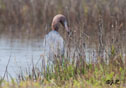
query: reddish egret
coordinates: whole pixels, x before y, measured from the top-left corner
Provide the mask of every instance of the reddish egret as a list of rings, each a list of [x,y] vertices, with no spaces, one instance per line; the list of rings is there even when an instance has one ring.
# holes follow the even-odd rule
[[[53,19],[51,27],[52,26],[51,28],[53,29],[45,36],[43,43],[44,53],[43,57],[44,56],[45,63],[46,65],[48,61],[50,63],[51,60],[51,64],[52,63],[54,56],[62,56],[64,53],[64,41],[62,37],[59,33],[58,30],[59,30],[59,26],[60,24],[63,25],[63,26],[66,30],[68,33],[68,35],[70,31],[68,27],[67,21],[65,16],[61,14],[56,15]]]

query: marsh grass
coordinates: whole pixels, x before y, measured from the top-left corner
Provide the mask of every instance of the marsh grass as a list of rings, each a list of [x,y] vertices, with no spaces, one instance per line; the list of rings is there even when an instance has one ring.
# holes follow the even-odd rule
[[[31,39],[35,37],[38,38],[43,38],[51,29],[51,22],[53,18],[56,14],[61,13],[66,16],[68,20],[69,26],[72,32],[72,36],[70,38],[64,31],[62,27],[59,31],[63,37],[67,48],[66,57],[56,57],[54,63],[53,70],[50,70],[48,65],[46,70],[42,70],[43,66],[39,70],[34,64],[32,69],[26,71],[27,75],[25,75],[23,70],[17,78],[18,82],[14,81],[16,80],[12,78],[11,82],[7,82],[4,80],[0,80],[0,87],[19,88],[17,87],[24,88],[34,88],[49,87],[54,88],[59,87],[78,88],[76,87],[83,88],[121,88],[125,88],[126,84],[126,57],[122,55],[125,54],[126,50],[126,29],[125,31],[126,25],[126,0],[68,0],[13,0],[0,0],[0,34],[7,34],[9,38],[22,38],[22,39],[26,38]],[[94,47],[97,52],[97,60],[94,64],[93,62],[87,63],[85,57],[85,49]],[[120,81],[116,84],[116,79]],[[103,53],[106,52],[106,54]]]
[[[15,88],[19,88],[17,87],[24,88],[28,87],[32,88],[51,87],[51,88],[60,87],[70,87],[74,88],[78,87],[95,88],[99,87],[100,88],[116,88],[120,87],[121,88],[125,88],[126,73],[126,69],[123,63],[121,56],[112,55],[110,59],[109,63],[103,62],[102,63],[99,61],[96,63],[91,63],[91,64],[84,61],[83,58],[80,58],[76,63],[76,64],[63,57],[61,62],[59,58],[55,58],[53,70],[49,70],[47,66],[47,70],[41,71],[37,70],[37,67],[34,67],[33,65],[32,72],[28,72],[28,74],[26,75],[22,74],[16,78],[18,81],[14,80],[16,79],[11,79],[11,81],[7,82],[3,80],[0,81],[0,86],[4,88],[4,87]],[[42,67],[41,69],[43,69]],[[74,59],[73,60],[74,62]]]
[[[15,86],[23,88],[28,87],[34,88],[49,87],[53,88],[62,87],[70,87],[74,88],[78,87],[95,88],[99,87],[100,88],[116,88],[120,87],[121,88],[125,88],[126,78],[126,70],[124,62],[123,63],[121,55],[118,55],[114,54],[115,50],[112,46],[111,53],[109,60],[110,59],[108,63],[101,61],[102,58],[100,56],[99,59],[98,58],[97,63],[87,63],[84,57],[83,59],[81,55],[75,62],[75,58],[72,58],[72,62],[69,58],[61,57],[55,57],[53,67],[52,69],[49,69],[49,66],[47,65],[46,64],[47,68],[46,70],[42,70],[44,69],[43,67],[39,68],[38,68],[34,65],[33,64],[32,69],[27,72],[27,75],[26,75],[22,73],[14,80],[12,79],[9,83],[8,81],[8,85],[5,84],[7,83],[3,81],[3,83],[1,80],[1,85],[5,85],[2,87],[6,86],[11,87],[10,85],[12,85],[13,88],[17,88]],[[17,82],[15,81],[18,80]]]
[[[74,31],[75,36],[79,36],[76,39],[76,37],[73,39],[77,40],[77,39],[80,35],[82,38],[86,35],[82,34],[85,33],[89,35],[92,42],[98,42],[98,32],[99,18],[103,19],[103,20],[102,24],[104,29],[103,32],[103,39],[111,43],[114,43],[120,40],[125,40],[125,33],[124,35],[126,25],[125,24],[126,20],[125,13],[126,15],[125,8],[126,10],[125,4],[125,0],[116,0],[118,1],[110,0],[93,0],[95,1],[81,0],[76,1],[72,0],[66,0],[62,1],[56,0],[49,1],[51,0],[28,0],[30,1],[25,0],[19,1],[21,0],[14,0],[10,1],[6,0],[1,0],[0,3],[0,29],[1,33],[10,33],[16,36],[17,37],[24,37],[23,35],[30,37],[40,37],[42,38],[45,34],[51,30],[51,22],[53,18],[56,14],[61,13],[65,15],[67,17],[69,25],[71,30]],[[65,31],[64,33],[62,29],[60,30],[59,30],[64,37],[65,35]],[[108,37],[110,38],[112,39],[108,39]]]

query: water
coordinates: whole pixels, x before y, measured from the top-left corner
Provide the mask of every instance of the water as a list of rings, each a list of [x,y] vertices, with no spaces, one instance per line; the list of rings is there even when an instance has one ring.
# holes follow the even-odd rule
[[[3,76],[5,72],[6,67],[10,57],[10,61],[8,67],[8,74],[9,74],[13,77],[15,77],[17,73],[18,74],[19,74],[21,69],[23,70],[27,69],[25,68],[32,65],[32,60],[34,63],[38,63],[37,62],[40,58],[40,57],[42,50],[42,40],[36,40],[38,39],[32,40],[23,40],[23,41],[19,39],[9,39],[1,38],[0,41],[0,77],[4,77]]]
[[[41,60],[40,55],[41,55],[43,50],[42,47],[43,40],[41,39],[31,39],[33,40],[25,39],[10,39],[2,37],[1,39],[0,37],[0,77],[3,77],[4,76],[7,64],[9,65],[8,66],[7,71],[10,76],[14,78],[18,75],[17,74],[21,73],[21,69],[23,71],[25,71],[27,67],[32,67],[33,63],[32,63],[33,61],[35,65],[36,63],[38,67],[42,65],[40,64],[42,63],[37,63],[42,61]],[[85,52],[85,56],[87,61],[91,60],[92,58],[95,59],[97,57],[96,52],[95,50],[91,49],[86,49]],[[9,64],[8,64],[9,58],[10,60]],[[72,53],[71,54],[72,56]]]

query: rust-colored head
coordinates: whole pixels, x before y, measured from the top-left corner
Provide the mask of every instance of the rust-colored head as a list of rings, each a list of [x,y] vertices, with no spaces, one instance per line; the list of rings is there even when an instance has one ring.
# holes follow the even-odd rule
[[[68,27],[67,21],[65,16],[61,14],[56,15],[53,19],[52,24],[52,30],[54,30],[58,31],[59,27],[59,23],[61,23],[65,28],[68,33],[70,32],[69,28]]]

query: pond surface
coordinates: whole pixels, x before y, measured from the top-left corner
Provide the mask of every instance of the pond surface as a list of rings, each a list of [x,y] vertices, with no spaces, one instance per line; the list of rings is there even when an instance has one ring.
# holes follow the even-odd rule
[[[27,67],[32,67],[33,63],[31,62],[33,62],[39,66],[41,65],[36,63],[40,62],[40,56],[42,53],[42,39],[31,39],[33,40],[25,39],[10,39],[2,37],[0,39],[0,77],[3,77],[5,73],[7,65],[8,64],[7,72],[6,75],[7,73],[10,77],[14,77],[13,78],[17,76],[17,74],[21,73],[21,70],[25,71]],[[86,59],[88,60],[92,58],[92,55],[94,59],[96,56],[95,54],[96,52],[90,49],[89,48],[86,52]],[[9,60],[10,58],[10,62]],[[9,65],[8,63],[9,61]]]
[[[32,62],[37,63],[37,62],[40,58],[40,57],[42,50],[42,40],[28,40],[12,39],[0,38],[0,77],[3,77],[4,74],[6,69],[7,64],[8,64],[8,68],[7,70],[8,74],[9,74],[13,77],[15,77],[17,73],[18,75],[21,69],[26,69],[26,67],[31,66]],[[10,58],[10,62],[9,60]],[[9,65],[8,63],[9,61]]]

